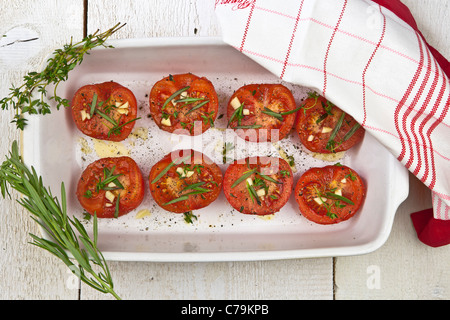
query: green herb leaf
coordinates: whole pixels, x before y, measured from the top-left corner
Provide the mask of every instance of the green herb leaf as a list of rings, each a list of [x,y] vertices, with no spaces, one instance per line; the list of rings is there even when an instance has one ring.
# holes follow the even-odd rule
[[[327,144],[326,149],[334,152],[335,148],[335,143],[334,139],[336,136],[339,130],[341,129],[344,118],[346,114],[347,113],[343,112],[342,113],[339,119],[330,136]]]
[[[173,101],[172,100],[183,92],[189,90],[190,88],[191,87],[187,86],[183,88],[179,90],[178,90],[169,97],[164,103],[162,107],[162,110],[165,109],[165,108],[169,102]]]
[[[336,194],[335,193],[327,192],[326,195],[327,198],[331,199],[340,200],[352,205],[354,205],[354,202],[347,198]]]
[[[32,219],[43,228],[50,238],[46,239],[30,234],[33,240],[32,244],[49,252],[57,257],[70,268],[72,272],[80,278],[82,282],[101,292],[111,294],[117,299],[121,298],[115,293],[111,275],[107,263],[97,245],[98,228],[96,215],[94,215],[93,233],[95,238],[90,238],[86,230],[77,218],[70,219],[67,215],[67,207],[64,183],[61,184],[61,202],[51,193],[50,189],[45,187],[42,178],[37,175],[34,168],[29,169],[24,163],[20,156],[17,141],[14,141],[9,156],[3,163],[0,170],[0,186],[3,197],[10,195],[8,188],[14,189],[24,196],[17,201],[32,214]]]
[[[161,171],[155,179],[151,182],[152,184],[156,182],[171,168],[175,165],[177,165],[186,161],[191,158],[191,155],[187,155],[189,156],[184,157],[180,159],[180,158],[176,160],[171,162],[168,166]]]
[[[197,105],[192,108],[187,112],[184,114],[187,115],[196,110],[202,107],[208,103],[209,103],[209,100],[206,100],[201,103]]]
[[[26,125],[27,120],[24,118],[25,114],[51,114],[51,109],[50,104],[45,100],[48,94],[47,87],[54,84],[53,91],[47,100],[54,100],[56,104],[56,109],[69,106],[69,100],[61,98],[57,94],[58,85],[68,79],[69,72],[73,70],[76,66],[82,63],[85,54],[88,54],[93,48],[101,46],[110,48],[104,44],[106,40],[125,25],[119,23],[110,29],[102,33],[96,32],[86,37],[81,41],[76,43],[72,41],[61,49],[54,50],[52,57],[47,61],[47,65],[42,72],[29,72],[23,79],[23,84],[18,87],[12,86],[8,96],[0,100],[0,105],[3,110],[11,108],[15,110],[15,115],[13,121],[18,129],[23,130]],[[36,94],[40,97],[35,99]]]
[[[257,171],[256,167],[255,169],[250,170],[246,172],[232,184],[231,188],[233,188],[237,186],[240,183],[245,180]]]
[[[198,220],[197,216],[191,211],[183,213],[185,222],[188,223],[193,224],[194,221],[192,220]]]

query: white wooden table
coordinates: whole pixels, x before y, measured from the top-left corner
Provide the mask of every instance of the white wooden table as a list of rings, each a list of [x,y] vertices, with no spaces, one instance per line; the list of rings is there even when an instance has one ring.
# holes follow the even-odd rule
[[[450,299],[450,246],[435,248],[426,247],[416,237],[409,214],[432,206],[429,192],[419,181],[410,175],[410,195],[397,211],[391,235],[383,247],[370,254],[349,257],[248,262],[193,263],[109,262],[117,293],[124,299]],[[38,69],[44,57],[70,40],[71,36],[80,40],[85,33],[93,33],[96,29],[105,30],[120,21],[128,24],[112,38],[125,38],[187,36],[220,36],[220,29],[214,16],[214,0],[3,0],[0,15],[0,35],[4,35],[0,49],[0,97],[6,96],[11,83],[19,84],[26,73]],[[29,244],[29,233],[37,233],[37,227],[26,212],[13,200],[0,200],[0,299],[114,299],[77,282],[66,266],[48,253]],[[403,0],[413,12],[424,35],[445,56],[450,58],[450,0]],[[10,123],[13,112],[1,111],[0,116],[0,153],[2,162],[13,140],[19,138],[19,133]],[[11,40],[23,40],[37,38],[37,40],[6,45]]]

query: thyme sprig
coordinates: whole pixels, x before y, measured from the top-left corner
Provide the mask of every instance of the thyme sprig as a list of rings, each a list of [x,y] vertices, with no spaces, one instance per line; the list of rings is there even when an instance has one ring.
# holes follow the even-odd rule
[[[108,48],[112,48],[112,46],[104,44],[106,40],[125,25],[119,23],[103,33],[96,32],[86,37],[81,41],[74,43],[73,39],[61,49],[54,50],[52,57],[48,59],[47,65],[43,71],[39,72],[29,72],[23,79],[23,84],[18,87],[12,85],[9,95],[0,101],[0,105],[3,110],[11,109],[15,110],[15,115],[12,121],[19,129],[23,130],[27,123],[27,119],[24,118],[25,114],[41,114],[43,115],[51,113],[51,105],[46,101],[47,89],[50,85],[54,85],[53,90],[47,100],[55,100],[57,111],[62,106],[69,107],[69,101],[58,96],[57,91],[58,85],[68,79],[69,72],[82,62],[85,54],[89,54],[89,51],[96,47],[102,46]]]
[[[32,219],[42,227],[49,236],[49,240],[30,234],[33,240],[32,244],[48,251],[57,257],[67,265],[72,272],[80,278],[82,282],[101,292],[113,295],[117,299],[121,298],[115,293],[111,275],[106,260],[97,246],[98,232],[97,218],[94,214],[93,227],[93,239],[89,236],[84,226],[76,217],[69,218],[67,214],[65,185],[61,182],[61,202],[52,194],[50,189],[45,187],[42,178],[38,176],[34,168],[29,169],[24,163],[20,156],[17,141],[14,141],[9,155],[0,168],[0,187],[3,198],[10,197],[9,187],[24,195],[17,201],[32,214]],[[93,268],[101,270],[96,272]]]

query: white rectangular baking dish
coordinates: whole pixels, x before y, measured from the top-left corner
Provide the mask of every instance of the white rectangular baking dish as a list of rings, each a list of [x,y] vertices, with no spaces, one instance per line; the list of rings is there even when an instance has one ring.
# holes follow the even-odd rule
[[[147,182],[145,200],[139,208],[123,217],[99,221],[99,247],[107,260],[120,261],[243,261],[356,255],[371,252],[382,246],[389,236],[396,210],[408,193],[408,172],[390,153],[371,136],[367,134],[362,143],[347,153],[343,158],[330,162],[316,159],[301,146],[294,132],[278,145],[296,160],[295,182],[304,171],[313,166],[324,166],[338,161],[358,171],[367,184],[367,196],[360,213],[348,221],[336,225],[324,226],[311,223],[301,216],[293,196],[282,210],[274,215],[264,217],[245,215],[232,209],[223,194],[209,207],[194,212],[199,219],[192,224],[185,223],[183,215],[167,212],[158,207],[150,195]],[[140,119],[136,124],[134,133],[122,143],[111,143],[94,140],[80,133],[73,124],[69,110],[54,110],[51,115],[31,117],[23,135],[24,159],[27,165],[34,166],[55,195],[59,194],[60,184],[64,181],[68,195],[68,212],[86,223],[87,230],[92,230],[92,222],[83,220],[83,211],[74,194],[82,170],[91,162],[103,156],[128,155],[138,162],[146,181],[152,165],[172,150],[190,147],[203,152],[218,163],[224,171],[222,148],[224,141],[235,143],[236,148],[226,156],[237,159],[258,154],[280,156],[277,148],[271,144],[257,144],[245,142],[228,130],[220,129],[226,127],[226,116],[216,121],[216,127],[195,138],[177,136],[161,131],[148,116],[149,112],[148,93],[155,82],[170,74],[190,72],[210,79],[217,90],[220,102],[219,115],[225,113],[225,106],[232,92],[244,84],[280,82],[278,78],[250,59],[217,38],[169,38],[135,39],[111,41],[115,49],[94,49],[57,90],[60,96],[70,99],[78,88],[87,84],[113,80],[131,89],[135,94],[138,101]],[[282,83],[291,88],[299,105],[309,89],[287,83]],[[148,208],[149,214],[139,218],[136,213]]]

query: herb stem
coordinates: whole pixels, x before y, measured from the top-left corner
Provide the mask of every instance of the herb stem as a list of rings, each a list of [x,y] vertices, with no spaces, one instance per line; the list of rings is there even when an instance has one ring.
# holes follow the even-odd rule
[[[85,54],[92,49],[99,46],[110,48],[111,46],[106,46],[105,42],[109,36],[121,29],[125,24],[118,23],[110,29],[100,34],[97,32],[84,38],[82,41],[74,44],[72,40],[61,49],[54,50],[52,58],[48,59],[46,68],[40,72],[29,72],[23,79],[23,83],[18,87],[12,86],[8,96],[0,100],[0,105],[3,110],[11,108],[15,110],[15,115],[12,123],[15,123],[17,128],[23,130],[27,123],[27,119],[23,118],[25,114],[47,114],[51,113],[51,108],[50,103],[41,99],[34,99],[35,90],[43,95],[47,94],[47,87],[54,84],[53,95],[47,100],[54,100],[56,104],[56,109],[59,110],[61,106],[69,107],[69,100],[61,98],[57,94],[57,88],[60,83],[67,80],[69,72],[82,62]]]
[[[109,293],[119,300],[120,298],[115,292],[110,272],[107,263],[97,245],[98,229],[97,216],[94,215],[93,231],[94,239],[90,237],[85,228],[77,218],[70,219],[67,215],[67,204],[64,183],[61,183],[61,202],[44,186],[42,178],[38,176],[34,168],[28,169],[19,155],[18,143],[14,140],[9,157],[3,163],[0,170],[0,184],[1,194],[5,198],[7,193],[10,197],[9,186],[23,195],[17,202],[32,214],[31,218],[44,229],[50,239],[43,238],[30,234],[33,240],[32,244],[48,251],[60,259],[73,273],[79,277],[82,282],[103,293]],[[92,264],[100,268],[99,272],[94,271]],[[76,259],[76,264],[71,260]]]

